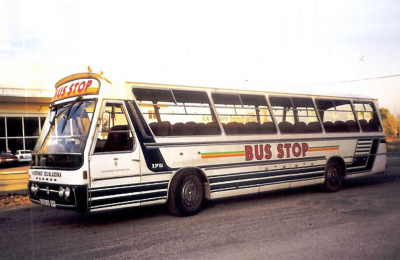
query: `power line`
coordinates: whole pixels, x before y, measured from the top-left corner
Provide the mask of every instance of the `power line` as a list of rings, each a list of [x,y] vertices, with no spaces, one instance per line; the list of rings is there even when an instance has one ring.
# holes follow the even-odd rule
[[[387,78],[400,77],[400,74],[396,74],[392,75],[382,76],[376,77],[364,78],[362,79],[348,80],[333,82],[318,84],[306,85],[308,86],[312,86],[329,85],[345,83],[349,83],[353,82],[364,81],[378,79],[383,79]]]

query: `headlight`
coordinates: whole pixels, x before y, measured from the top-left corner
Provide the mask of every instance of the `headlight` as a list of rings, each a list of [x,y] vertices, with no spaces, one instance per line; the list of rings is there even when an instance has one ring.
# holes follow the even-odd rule
[[[70,189],[71,188],[67,187],[65,189],[65,198],[68,198],[70,195]]]
[[[39,187],[37,184],[33,183],[31,185],[30,191],[31,189],[31,194],[32,192],[35,196],[37,194]]]
[[[59,196],[61,199],[64,195],[64,191],[65,192],[64,188],[60,186],[59,190],[58,194],[59,192]]]

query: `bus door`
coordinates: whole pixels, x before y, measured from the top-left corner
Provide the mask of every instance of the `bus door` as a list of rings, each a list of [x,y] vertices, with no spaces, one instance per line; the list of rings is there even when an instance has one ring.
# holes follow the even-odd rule
[[[140,204],[140,171],[139,146],[135,137],[133,128],[129,123],[125,107],[123,102],[109,102],[105,101],[100,117],[95,142],[94,148],[89,158],[90,164],[90,190],[89,194],[91,210],[113,207],[132,206]]]

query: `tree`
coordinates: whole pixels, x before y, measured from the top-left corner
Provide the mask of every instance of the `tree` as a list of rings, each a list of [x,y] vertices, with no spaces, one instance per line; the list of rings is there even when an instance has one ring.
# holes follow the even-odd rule
[[[387,137],[391,137],[395,135],[397,135],[398,129],[397,131],[398,126],[398,122],[396,118],[389,112],[389,109],[385,108],[381,107],[383,108],[380,108],[380,111],[383,123],[384,132]]]
[[[400,135],[400,115],[398,115],[396,116],[397,124],[397,137],[399,137]]]

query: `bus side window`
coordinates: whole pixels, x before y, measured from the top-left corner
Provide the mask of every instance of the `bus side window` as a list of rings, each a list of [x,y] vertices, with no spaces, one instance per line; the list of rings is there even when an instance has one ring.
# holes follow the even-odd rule
[[[272,109],[274,115],[281,133],[293,133],[294,131],[294,125],[297,121],[294,116],[294,111],[292,102],[290,98],[288,97],[284,97],[272,96],[274,97],[269,97]]]
[[[315,110],[314,104],[311,98],[291,97],[275,96],[269,97],[274,115],[281,133],[292,133],[296,134],[313,133],[321,133],[322,129]]]
[[[314,104],[311,98],[291,97],[295,108],[294,113],[295,117],[294,132],[297,133],[322,133],[322,128],[318,119],[315,109]]]
[[[235,94],[217,93],[212,93],[212,97],[217,111],[226,135],[240,135],[244,134],[248,135],[261,134],[272,134],[277,132],[275,125],[272,119],[268,104],[264,95]]]
[[[374,105],[372,102],[360,101],[354,101],[353,103],[355,111],[357,115],[357,118],[363,132],[380,131],[382,131],[382,127],[376,110]]]
[[[143,115],[146,119],[152,132],[156,136],[183,136],[206,135],[218,135],[222,132],[216,123],[216,119],[211,107],[210,101],[206,92],[198,91],[176,90],[161,90],[134,88],[133,92]]]
[[[323,121],[324,128],[326,133],[335,132],[359,132],[359,128],[354,114],[349,100],[329,99],[317,99],[316,101],[320,116]]]
[[[107,104],[103,114],[103,119],[100,130],[98,136],[95,148],[95,153],[109,152],[115,152],[132,151],[134,146],[134,140],[132,131],[131,131],[125,114],[121,104]]]

